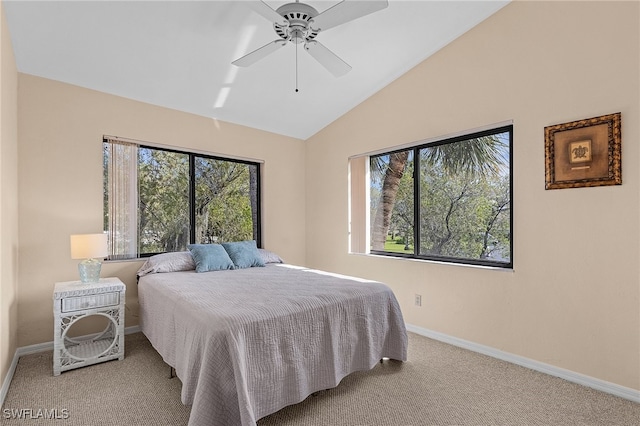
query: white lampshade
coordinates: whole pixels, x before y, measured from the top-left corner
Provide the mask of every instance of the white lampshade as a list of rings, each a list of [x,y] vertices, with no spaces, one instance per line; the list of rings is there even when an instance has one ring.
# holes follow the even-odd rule
[[[101,259],[106,257],[108,254],[108,245],[107,234],[103,233],[97,234],[86,234],[70,235],[71,259],[86,259],[97,258]]]

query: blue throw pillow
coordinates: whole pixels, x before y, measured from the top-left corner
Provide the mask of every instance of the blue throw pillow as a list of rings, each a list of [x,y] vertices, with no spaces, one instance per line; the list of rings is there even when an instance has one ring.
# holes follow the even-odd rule
[[[202,272],[234,269],[234,265],[226,251],[220,244],[189,244],[187,247],[191,253],[196,266],[196,272]]]
[[[233,262],[234,266],[239,269],[252,267],[256,266],[261,267],[265,266],[263,259],[258,250],[257,247],[256,241],[252,240],[247,241],[222,243],[222,245]]]

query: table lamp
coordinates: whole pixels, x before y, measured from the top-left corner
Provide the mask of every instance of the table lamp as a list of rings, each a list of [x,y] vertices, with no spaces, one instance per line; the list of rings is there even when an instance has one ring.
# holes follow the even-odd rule
[[[103,233],[97,234],[83,234],[70,236],[71,255],[71,259],[85,259],[78,264],[79,275],[82,283],[98,283],[100,276],[101,264],[101,260],[108,255],[107,234]]]

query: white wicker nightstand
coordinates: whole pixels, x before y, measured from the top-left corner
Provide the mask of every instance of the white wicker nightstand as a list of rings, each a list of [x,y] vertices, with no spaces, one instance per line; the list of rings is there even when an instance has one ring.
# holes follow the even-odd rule
[[[97,283],[90,283],[84,284],[78,281],[56,283],[54,291],[54,357],[53,368],[55,377],[64,371],[115,359],[124,360],[124,321],[125,285],[117,278],[103,278]],[[71,326],[81,319],[91,315],[104,316],[109,320],[106,329],[99,334],[84,338],[72,338],[66,335]]]

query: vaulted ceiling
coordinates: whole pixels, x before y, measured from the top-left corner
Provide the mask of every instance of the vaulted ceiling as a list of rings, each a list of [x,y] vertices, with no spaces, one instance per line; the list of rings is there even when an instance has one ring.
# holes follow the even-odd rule
[[[344,76],[334,77],[299,45],[290,44],[248,67],[236,67],[232,61],[278,38],[271,23],[252,9],[246,1],[46,1],[42,2],[4,0],[3,2],[19,71],[149,103],[302,139],[308,138],[428,57],[506,5],[509,1],[413,1],[391,0],[385,9],[318,33],[317,40],[349,64],[353,69]],[[308,1],[320,13],[339,1]],[[287,2],[266,0],[266,4],[275,9]]]

